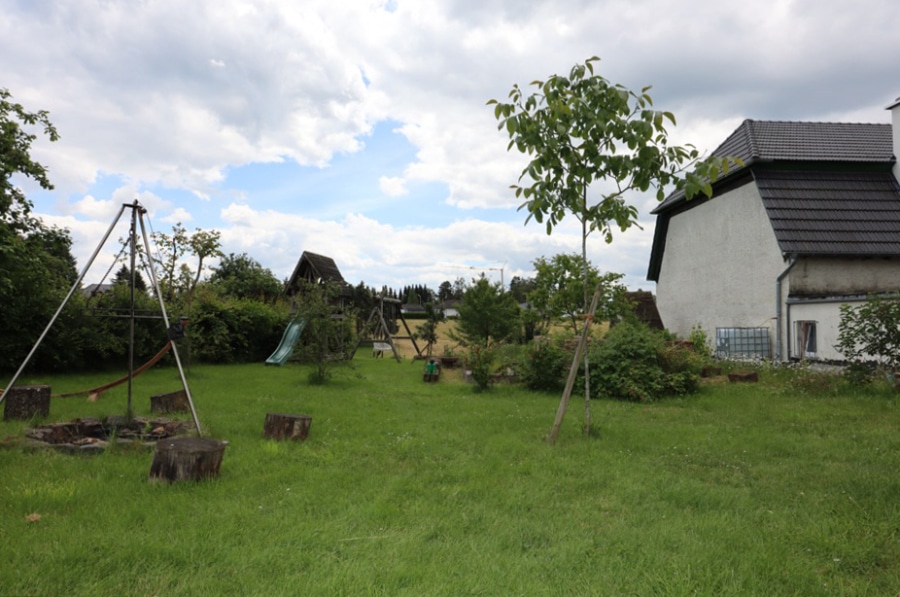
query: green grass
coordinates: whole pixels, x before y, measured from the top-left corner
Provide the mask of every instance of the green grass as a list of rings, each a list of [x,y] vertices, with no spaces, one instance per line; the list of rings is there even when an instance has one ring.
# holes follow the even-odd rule
[[[206,435],[230,441],[217,480],[169,485],[147,482],[152,454],[119,449],[92,458],[8,449],[0,451],[0,592],[4,595],[676,595],[900,595],[900,447],[898,398],[886,392],[817,395],[795,389],[781,376],[764,373],[761,383],[708,385],[698,396],[649,404],[596,401],[592,406],[595,433],[586,439],[581,432],[582,401],[572,401],[556,446],[545,444],[560,397],[506,386],[478,395],[447,370],[439,384],[423,384],[421,363],[375,360],[359,353],[353,370],[320,387],[306,385],[307,370],[298,366],[193,366],[187,376]],[[124,413],[125,388],[117,388],[92,404],[79,397],[53,400],[51,420]],[[310,438],[304,443],[269,441],[261,436],[267,411],[312,415]],[[150,395],[179,389],[177,371],[158,368],[134,380],[135,413],[148,415]],[[21,380],[51,384],[55,394],[92,386],[112,377],[98,375]],[[27,423],[2,422],[0,436],[21,435]]]

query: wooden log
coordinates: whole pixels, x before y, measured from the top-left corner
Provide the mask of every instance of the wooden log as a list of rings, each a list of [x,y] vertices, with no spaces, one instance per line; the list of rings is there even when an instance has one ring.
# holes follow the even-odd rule
[[[188,412],[190,407],[185,390],[183,389],[178,391],[164,394],[152,395],[150,399],[151,404],[150,409],[152,413],[163,413]]]
[[[758,376],[757,372],[749,371],[744,371],[742,372],[733,372],[728,374],[728,378],[730,382],[747,382],[751,383],[758,382]]]
[[[28,420],[36,416],[45,418],[49,416],[50,408],[51,387],[47,385],[29,385],[25,386],[16,386],[9,388],[4,398],[4,420]]]
[[[217,477],[227,442],[213,439],[184,437],[164,439],[157,442],[149,475],[150,480],[158,480],[170,482],[185,481],[199,481],[203,479]]]
[[[307,438],[311,424],[312,418],[306,415],[287,414],[275,413],[268,413],[265,419],[263,433],[264,437],[271,439],[280,440],[288,439],[298,441],[303,441]]]
[[[701,371],[701,377],[704,378],[716,377],[721,375],[722,371],[721,367],[711,366],[704,366]]]

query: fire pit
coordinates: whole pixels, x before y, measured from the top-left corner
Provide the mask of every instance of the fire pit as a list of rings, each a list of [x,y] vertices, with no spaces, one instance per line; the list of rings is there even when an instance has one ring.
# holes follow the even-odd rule
[[[96,454],[102,452],[112,445],[150,450],[154,448],[157,441],[186,433],[195,428],[191,422],[164,418],[151,418],[135,417],[129,420],[125,417],[106,417],[102,419],[92,418],[79,418],[69,422],[55,423],[26,429],[23,447],[30,449],[47,448],[74,454]]]

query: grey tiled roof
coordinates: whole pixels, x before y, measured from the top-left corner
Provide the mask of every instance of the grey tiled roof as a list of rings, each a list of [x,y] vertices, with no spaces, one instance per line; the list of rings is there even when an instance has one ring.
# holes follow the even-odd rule
[[[900,187],[891,172],[829,172],[805,170],[763,170],[755,174],[756,182],[781,251],[786,254],[817,255],[871,256],[900,255]]]
[[[744,169],[761,164],[798,163],[892,164],[893,160],[892,126],[887,124],[835,123],[779,121],[759,121],[746,119],[711,155],[719,157],[736,157],[744,162],[744,167],[730,168],[729,177],[739,175]],[[674,192],[651,212],[656,214],[684,200],[683,192]]]
[[[740,157],[748,167],[757,161],[773,161],[874,162],[891,163],[893,154],[891,124],[832,123],[777,121],[757,121],[747,119],[713,152],[713,155]]]

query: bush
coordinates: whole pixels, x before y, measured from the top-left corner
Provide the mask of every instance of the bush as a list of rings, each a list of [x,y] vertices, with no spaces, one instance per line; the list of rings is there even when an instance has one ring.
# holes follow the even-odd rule
[[[188,330],[193,356],[202,362],[224,364],[263,361],[278,345],[285,323],[285,317],[278,308],[257,301],[244,299],[221,299],[210,293],[202,298],[194,307]]]
[[[668,344],[664,333],[652,330],[642,322],[626,321],[611,328],[603,340],[590,349],[591,397],[606,397],[630,401],[649,402],[664,396],[681,395],[696,391],[699,385],[699,370],[702,360],[695,355],[691,349],[684,346]]]
[[[528,389],[540,391],[561,391],[564,386],[566,374],[572,358],[571,354],[564,349],[560,338],[543,338],[531,341],[525,349],[524,358],[521,367],[522,382]]]
[[[475,392],[481,392],[490,389],[493,382],[492,377],[492,370],[494,355],[494,351],[490,346],[477,344],[473,344],[467,350],[464,357],[465,366],[471,373],[475,386]]]

